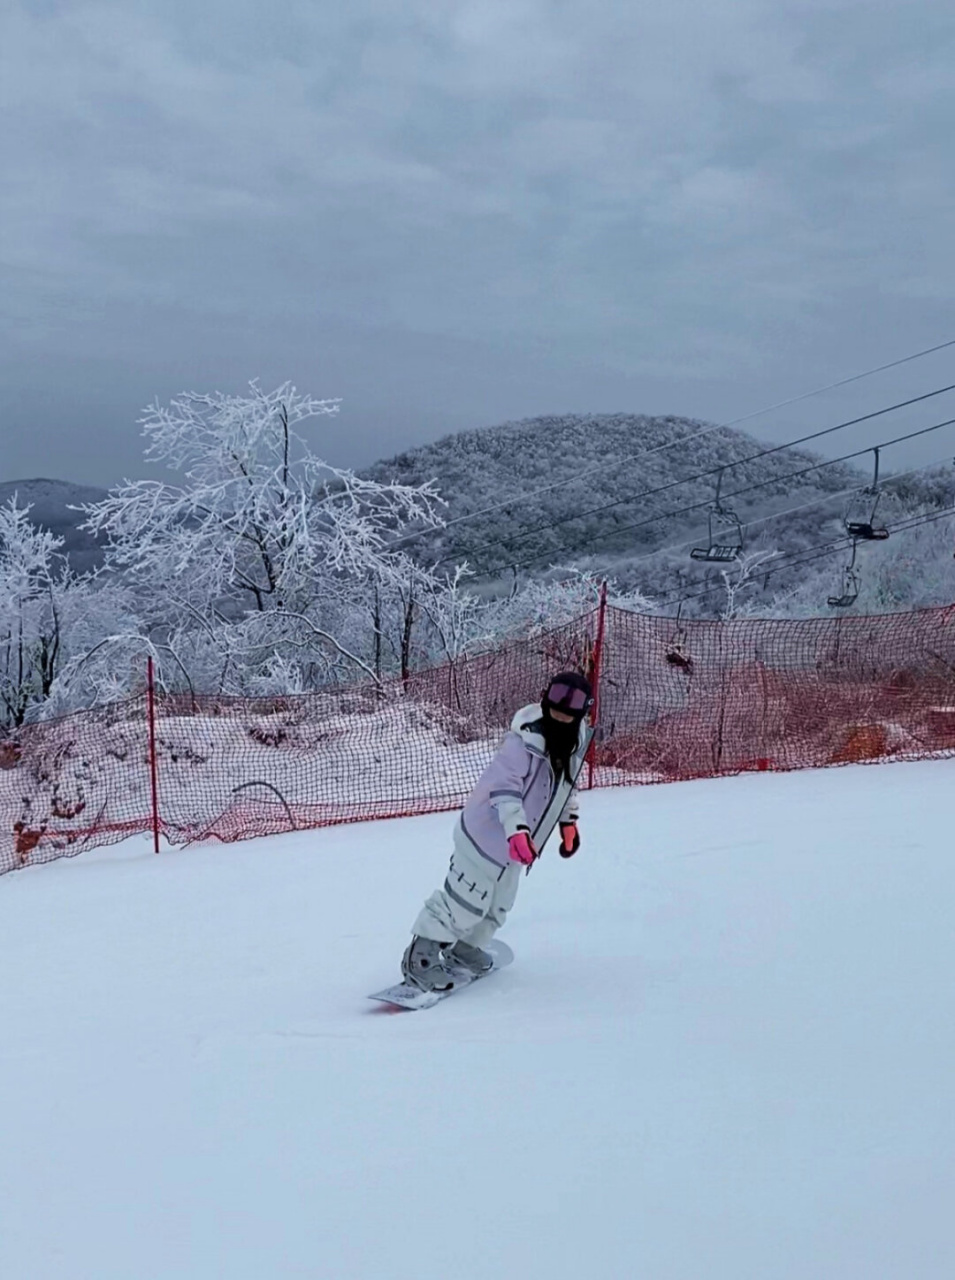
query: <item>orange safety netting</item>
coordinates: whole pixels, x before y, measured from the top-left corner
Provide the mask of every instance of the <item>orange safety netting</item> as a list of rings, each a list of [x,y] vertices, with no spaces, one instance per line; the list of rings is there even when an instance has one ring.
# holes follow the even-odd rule
[[[955,610],[954,606],[902,614],[783,620],[690,621],[682,623],[608,609],[606,641],[602,657],[599,760],[605,771],[619,770],[626,781],[665,781],[730,774],[752,769],[794,769],[887,758],[917,759],[955,750]]]
[[[955,753],[955,606],[900,615],[824,619],[673,622],[606,608],[599,674],[600,720],[595,751],[583,785],[625,785],[731,774],[751,769],[791,769],[857,761]],[[168,840],[234,839],[372,818],[413,815],[458,808],[495,749],[516,708],[537,698],[551,673],[570,666],[593,672],[601,614],[595,612],[546,634],[378,686],[367,684],[306,695],[248,699],[156,694],[155,736],[160,830]],[[0,872],[107,844],[152,827],[151,747],[147,697],[143,696],[21,729],[0,741]]]

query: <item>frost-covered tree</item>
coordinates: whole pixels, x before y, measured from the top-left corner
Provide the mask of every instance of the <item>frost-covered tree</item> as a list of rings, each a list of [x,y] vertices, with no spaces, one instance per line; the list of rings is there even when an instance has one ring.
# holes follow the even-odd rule
[[[855,610],[865,613],[895,612],[900,610],[951,604],[955,599],[955,519],[945,518],[897,530],[886,542],[869,544],[859,556],[857,564],[861,562],[859,595]]]
[[[763,548],[742,554],[727,568],[721,569],[720,574],[723,583],[724,601],[720,616],[725,621],[753,614],[754,602],[745,598],[745,588],[754,584],[758,578],[760,568],[768,567],[779,554],[770,548]]]
[[[29,707],[45,698],[53,679],[61,638],[55,588],[57,553],[63,541],[46,530],[36,528],[29,520],[29,507],[21,508],[15,496],[0,508],[0,720],[7,728],[22,724]]]
[[[838,613],[875,614],[951,604],[955,597],[955,519],[943,518],[897,530],[885,541],[861,542],[857,545],[853,571],[858,594],[851,606],[841,609],[827,605],[828,598],[842,596],[847,585],[846,569],[850,562],[851,550],[842,549],[803,568],[797,580],[754,609],[757,616],[776,617],[826,616]]]
[[[20,507],[16,495],[0,508],[0,727],[13,728],[34,716],[86,705],[92,688],[88,685],[81,691],[72,688],[67,674],[100,645],[105,634],[138,635],[139,625],[127,593],[119,583],[99,583],[92,575],[74,576],[61,552],[62,539],[33,524],[29,517],[30,507]],[[112,662],[100,670],[114,696],[128,691],[135,673]]]
[[[448,578],[436,585],[432,582],[426,583],[422,592],[421,607],[426,618],[438,660],[453,662],[463,655],[488,645],[494,638],[494,622],[487,603],[467,588],[471,570],[463,563]]]
[[[554,566],[549,579],[530,579],[507,597],[490,600],[482,623],[490,635],[499,639],[531,636],[558,626],[597,607],[602,585],[601,576],[587,570],[561,568]],[[608,601],[616,607],[646,613],[654,611],[655,604],[636,587],[621,591],[613,580],[608,580]]]
[[[147,442],[145,457],[180,474],[181,482],[129,481],[113,490],[103,502],[85,507],[87,530],[107,537],[106,563],[150,598],[153,624],[162,628],[180,663],[204,686],[240,692],[270,679],[269,672],[322,683],[350,667],[350,676],[374,670],[355,646],[355,591],[391,585],[404,560],[393,545],[406,530],[439,526],[441,501],[432,483],[406,485],[363,478],[347,469],[333,467],[314,454],[296,429],[302,422],[335,414],[338,402],[301,396],[289,382],[268,393],[253,382],[246,396],[185,393],[166,406],[153,403],[140,421]]]

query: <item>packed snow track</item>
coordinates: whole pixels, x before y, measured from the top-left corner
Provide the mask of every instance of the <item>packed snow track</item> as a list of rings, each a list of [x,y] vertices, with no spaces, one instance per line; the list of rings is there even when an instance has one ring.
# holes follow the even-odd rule
[[[551,848],[523,884],[505,937],[517,955],[514,964],[424,1013],[383,1014],[365,995],[398,977],[397,964],[420,901],[444,876],[452,815],[344,827],[240,844],[151,853],[145,840],[0,878],[0,1274],[7,1280],[820,1280],[950,1280],[955,1274],[955,875],[952,830],[955,761],[727,779],[584,795],[580,854],[564,863]]]

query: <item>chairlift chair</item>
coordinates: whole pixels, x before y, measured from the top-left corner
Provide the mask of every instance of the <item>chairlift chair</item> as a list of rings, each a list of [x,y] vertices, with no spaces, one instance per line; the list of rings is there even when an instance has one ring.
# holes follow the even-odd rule
[[[708,546],[691,548],[690,557],[698,561],[725,563],[737,559],[743,547],[743,538],[741,522],[734,511],[721,505],[720,492],[723,474],[723,469],[719,470],[714,501],[708,512]]]
[[[827,603],[831,608],[847,608],[854,604],[858,597],[861,585],[859,573],[855,568],[857,542],[853,538],[852,549],[852,554],[849,562],[842,571],[841,587],[841,594],[829,596]]]
[[[875,525],[876,510],[881,496],[879,488],[879,447],[875,447],[873,451],[875,460],[874,465],[874,477],[871,485],[861,491],[858,497],[850,503],[844,521],[847,534],[854,539],[871,540],[885,540],[890,536],[887,527]]]

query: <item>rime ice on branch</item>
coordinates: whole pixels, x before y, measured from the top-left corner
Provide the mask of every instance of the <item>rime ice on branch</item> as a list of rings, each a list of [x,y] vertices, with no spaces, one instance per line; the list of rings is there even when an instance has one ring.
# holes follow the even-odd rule
[[[403,531],[440,526],[442,503],[433,484],[407,485],[366,480],[315,455],[296,429],[302,422],[336,415],[339,402],[300,395],[289,382],[268,393],[252,381],[247,396],[184,393],[165,406],[154,403],[140,421],[147,442],[146,458],[182,476],[178,484],[160,480],[126,481],[101,502],[86,507],[85,529],[108,538],[106,564],[140,588],[147,616],[163,627],[178,662],[206,687],[227,686],[221,668],[257,667],[268,685],[270,671],[288,683],[293,665],[304,684],[320,683],[342,665],[371,670],[354,648],[351,602],[356,590],[383,589],[407,568],[407,559],[390,546]]]

